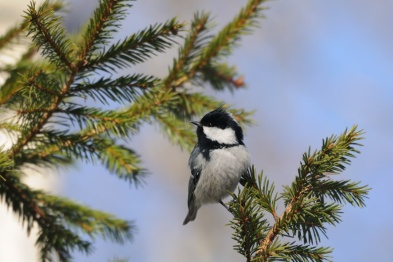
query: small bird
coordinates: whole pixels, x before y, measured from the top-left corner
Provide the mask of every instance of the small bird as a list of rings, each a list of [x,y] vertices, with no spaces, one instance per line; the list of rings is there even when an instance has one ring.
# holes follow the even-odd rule
[[[220,203],[225,206],[222,202],[222,199],[234,191],[239,181],[242,174],[246,172],[250,165],[250,156],[243,142],[243,132],[241,127],[237,121],[226,111],[221,107],[208,113],[202,118],[200,122],[196,121],[190,122],[198,127],[196,130],[198,141],[191,153],[188,164],[191,170],[188,192],[188,213],[183,223],[184,226],[189,222],[195,220],[198,210],[203,204],[212,203]]]

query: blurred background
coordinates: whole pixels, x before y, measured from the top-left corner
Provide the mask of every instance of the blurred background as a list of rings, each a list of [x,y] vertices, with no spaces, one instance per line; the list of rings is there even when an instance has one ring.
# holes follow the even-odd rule
[[[392,207],[393,193],[393,140],[391,135],[393,126],[393,15],[393,1],[385,0],[376,1],[356,0],[338,1],[267,1],[261,25],[252,35],[243,37],[241,45],[228,60],[244,75],[247,87],[234,93],[205,91],[236,107],[256,111],[254,118],[257,124],[246,129],[245,142],[251,152],[254,165],[276,183],[277,191],[294,179],[302,154],[310,147],[315,150],[320,147],[322,138],[343,132],[345,128],[357,124],[366,132],[361,153],[343,173],[342,178],[361,181],[373,188],[364,209],[345,206],[341,224],[335,227],[328,227],[328,239],[323,238],[321,245],[334,247],[332,261],[391,261]],[[36,174],[33,183],[92,207],[110,212],[122,218],[134,221],[136,230],[133,242],[120,245],[95,239],[95,252],[88,256],[76,252],[74,261],[109,261],[115,258],[127,258],[131,261],[245,261],[231,248],[235,243],[231,238],[231,228],[226,225],[232,216],[219,205],[206,206],[199,211],[197,220],[183,227],[182,223],[187,211],[188,153],[170,144],[155,126],[145,125],[137,136],[133,137],[129,145],[141,155],[145,166],[150,172],[143,186],[137,188],[111,175],[102,167],[79,163],[74,167],[43,176]],[[195,11],[210,10],[218,29],[232,18],[247,1],[234,0],[198,1],[186,0],[136,1],[116,38],[120,39],[155,22],[162,22],[175,16],[184,21],[190,21]],[[37,261],[34,249],[34,238],[26,239],[17,219],[2,206],[0,212],[0,261]],[[77,32],[97,6],[98,0],[70,0],[65,17],[65,25],[70,32]],[[1,32],[21,19],[28,0],[11,1],[0,0],[0,28]],[[143,72],[164,77],[177,50],[172,51],[136,68],[131,68],[128,72]]]

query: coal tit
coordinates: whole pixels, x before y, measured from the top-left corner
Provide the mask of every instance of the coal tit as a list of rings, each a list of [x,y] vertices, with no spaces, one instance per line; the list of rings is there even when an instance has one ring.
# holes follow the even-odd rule
[[[242,128],[232,116],[221,107],[208,113],[202,118],[200,122],[195,121],[191,122],[198,127],[196,130],[198,141],[191,154],[188,163],[191,170],[191,176],[189,181],[188,204],[188,213],[182,225],[184,225],[195,219],[199,208],[204,204],[211,203],[222,203],[222,199],[229,195],[228,191],[234,192],[242,174],[246,172],[250,165],[250,156],[243,142],[243,135]]]

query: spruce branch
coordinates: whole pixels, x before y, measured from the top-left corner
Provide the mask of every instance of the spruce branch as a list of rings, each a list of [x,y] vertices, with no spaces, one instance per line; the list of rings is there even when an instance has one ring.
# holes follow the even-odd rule
[[[170,108],[170,112],[174,114],[179,120],[191,119],[197,115],[200,115],[208,109],[215,109],[224,103],[210,98],[201,94],[190,93],[178,88],[183,86],[188,82],[195,83],[200,81],[203,69],[209,64],[210,72],[215,72],[213,81],[213,75],[204,77],[204,81],[208,80],[217,83],[216,87],[225,85],[236,86],[242,86],[243,82],[242,78],[229,78],[229,73],[235,73],[234,69],[222,64],[214,64],[213,61],[218,61],[224,54],[228,56],[229,52],[221,52],[225,45],[230,45],[233,47],[238,41],[240,36],[248,31],[248,27],[256,26],[256,18],[260,16],[260,12],[263,10],[259,5],[265,1],[250,1],[246,8],[241,11],[238,16],[219,33],[220,37],[213,38],[208,33],[210,28],[208,15],[204,13],[196,13],[192,22],[190,32],[185,38],[184,44],[179,50],[178,58],[174,60],[172,68],[170,69],[168,77],[163,79],[161,86],[170,91],[167,93],[161,93],[155,97],[154,110],[147,103],[145,107],[138,102],[129,108],[128,113],[134,111],[133,107],[138,106],[137,112],[159,112],[161,107]],[[247,120],[243,123],[250,123],[247,112],[239,112],[234,116],[241,120]],[[172,128],[163,126],[165,133]],[[219,69],[215,69],[215,65],[218,65]],[[145,110],[140,110],[142,106]],[[224,36],[227,32],[228,36]],[[147,94],[145,96],[147,102]]]
[[[196,12],[194,15],[189,32],[185,38],[183,46],[180,47],[178,53],[178,58],[175,59],[167,77],[163,81],[163,85],[165,89],[180,87],[184,83],[190,80],[190,67],[200,55],[203,47],[207,45],[207,41],[212,37],[206,33],[208,33],[210,28],[210,21],[209,14]]]
[[[65,95],[68,91],[74,79],[75,74],[69,75],[66,83],[62,86],[58,96],[54,97],[49,106],[45,112],[39,115],[39,119],[35,119],[32,122],[28,121],[27,125],[31,127],[26,130],[24,136],[20,137],[15,145],[11,149],[10,156],[12,157],[21,151],[23,147],[33,140],[34,138],[40,131],[47,122],[64,98]]]
[[[45,204],[46,208],[50,209],[55,215],[58,214],[62,220],[77,230],[81,230],[93,238],[94,236],[99,235],[104,238],[108,238],[119,243],[123,243],[127,240],[132,239],[132,232],[134,229],[133,223],[125,220],[119,219],[108,213],[86,207],[86,206],[78,204],[66,198],[47,194],[40,195],[40,200]],[[74,211],[78,209],[78,213]]]
[[[6,179],[2,176],[1,175],[1,173],[6,172],[12,169],[14,165],[14,161],[8,157],[8,156],[4,151],[4,145],[0,146],[0,175],[2,179],[4,180]],[[0,127],[1,129],[1,125]]]
[[[137,118],[141,120],[148,121],[153,115],[158,113],[160,109],[164,109],[171,106],[175,107],[179,98],[177,93],[170,90],[164,90],[158,87],[154,87],[148,92],[137,98],[135,102],[124,111],[124,113]]]
[[[100,112],[96,112],[96,114],[86,115],[77,115],[75,114],[70,117],[75,117],[78,123],[84,121],[95,120],[91,124],[87,124],[85,128],[80,131],[79,134],[83,140],[87,140],[101,135],[109,135],[110,137],[114,136],[119,138],[123,138],[127,137],[131,134],[136,133],[139,127],[143,122],[148,120],[151,115],[151,111],[145,111],[141,107],[139,111],[134,109],[132,112],[125,110],[121,110],[117,112],[112,111]],[[85,124],[81,123],[80,126],[81,127]],[[89,111],[93,110],[89,107]],[[55,152],[58,149],[54,149]],[[88,120],[83,120],[85,118]]]
[[[106,50],[102,51],[84,65],[84,68],[87,68],[95,70],[101,70],[107,72],[111,71],[116,72],[116,69],[125,68],[135,64],[144,62],[158,52],[162,52],[166,49],[170,47],[175,43],[173,39],[183,27],[183,24],[179,23],[176,19],[171,19],[166,22],[153,25],[146,29],[136,33],[129,37],[111,46]]]
[[[16,175],[7,176],[6,180],[0,187],[0,196],[9,207],[10,205],[15,213],[19,214],[27,228],[27,231],[30,232],[35,221],[39,226],[39,235],[35,244],[40,247],[41,261],[50,261],[53,251],[61,261],[68,261],[71,257],[71,252],[75,249],[88,253],[91,252],[91,245],[88,241],[83,240],[74,232],[70,228],[77,230],[81,230],[91,236],[100,235],[105,238],[107,237],[117,242],[121,243],[132,237],[133,225],[129,222],[118,219],[109,214],[79,205],[67,199],[47,194],[40,190],[33,190],[22,183]],[[65,227],[67,224],[69,228]]]
[[[318,247],[307,245],[299,245],[295,243],[297,242],[285,243],[283,244],[278,241],[276,241],[270,246],[269,250],[271,254],[271,260],[280,261],[292,261],[296,262],[313,261],[317,262],[330,261],[330,255],[333,251],[332,248],[326,247]]]
[[[266,1],[251,0],[245,8],[241,10],[239,14],[214,37],[208,34],[210,27],[208,14],[203,14],[195,13],[190,32],[186,38],[183,46],[179,50],[179,58],[174,61],[173,65],[168,78],[163,81],[165,87],[178,87],[189,81],[201,85],[205,82],[210,82],[214,88],[220,90],[227,86],[232,90],[233,87],[238,88],[244,86],[244,82],[242,77],[238,77],[234,67],[230,67],[223,63],[217,63],[222,57],[227,56],[231,53],[232,48],[238,43],[241,35],[249,33],[251,28],[257,26],[257,18],[259,18],[263,9],[260,5]],[[178,71],[181,67],[185,71]]]
[[[65,134],[62,132],[53,132],[47,131],[44,135],[40,136],[35,139],[33,149],[26,149],[19,155],[14,158],[17,166],[21,164],[28,163],[43,164],[47,165],[54,164],[63,164],[75,159],[95,163],[98,159],[110,172],[115,174],[120,178],[137,185],[141,182],[142,177],[146,174],[146,170],[141,167],[141,162],[140,158],[135,151],[124,146],[120,145],[114,144],[112,140],[105,137],[95,136],[89,136],[78,134]]]
[[[63,106],[59,106],[55,111],[56,116],[60,118],[65,118],[64,123],[65,126],[76,125],[81,129],[86,128],[96,128],[98,123],[107,127],[111,127],[106,129],[107,133],[115,134],[119,137],[127,137],[129,132],[135,129],[132,124],[130,117],[127,116],[116,110],[104,110],[96,108],[81,106],[78,104],[67,103],[67,104]]]
[[[46,95],[50,97],[54,97],[59,95],[59,88],[58,88],[60,84],[56,79],[54,79],[48,74],[42,70],[38,70],[35,72],[31,72],[29,77],[25,80],[25,88],[31,92],[29,93],[36,91],[42,92]],[[26,100],[27,103],[29,98],[30,100],[31,98],[30,94]],[[39,98],[39,94],[37,94],[37,97],[34,97],[35,99]],[[22,92],[26,92],[24,89]]]
[[[93,124],[88,126],[84,129],[80,131],[80,134],[87,137],[91,137],[100,135],[106,133],[104,134],[112,135],[116,136],[120,138],[124,138],[129,137],[130,134],[136,133],[136,132],[143,121],[143,119],[137,118],[141,115],[127,115],[127,112],[120,111],[119,118],[115,119],[111,119],[110,117],[103,117],[97,121]]]
[[[244,86],[244,81],[242,77],[238,77],[235,68],[227,66],[225,63],[219,62],[223,57],[229,55],[233,47],[238,43],[240,36],[250,32],[250,28],[257,26],[257,18],[259,18],[263,9],[260,5],[266,1],[260,1],[250,0],[245,8],[241,10],[239,14],[214,37],[208,34],[208,30],[212,26],[208,26],[209,18],[206,14],[195,14],[189,35],[186,37],[184,45],[179,49],[179,58],[175,60],[168,78],[163,81],[164,86],[168,88],[170,87],[177,91],[180,97],[179,104],[175,105],[172,111],[179,119],[188,119],[201,114],[205,110],[195,110],[195,108],[205,109],[220,106],[222,102],[215,101],[205,108],[199,103],[204,101],[200,99],[194,99],[193,107],[184,103],[191,103],[183,97],[196,95],[176,89],[176,87],[182,87],[187,81],[201,86],[206,82],[211,83],[213,88],[220,90],[228,86],[230,90]],[[196,46],[197,53],[191,53],[189,50],[192,45]],[[182,64],[185,69],[182,73],[178,69]]]
[[[211,42],[208,46],[206,50],[199,61],[208,60],[204,57],[216,57],[225,56],[230,54],[232,48],[237,45],[241,35],[248,34],[250,33],[252,28],[258,26],[257,20],[261,15],[262,11],[264,8],[260,5],[267,1],[263,0],[250,0],[244,9],[243,7],[237,16],[221,30]]]
[[[171,92],[172,96],[169,101],[171,102],[168,106],[173,114],[179,119],[183,121],[187,121],[197,116],[200,116],[204,113],[209,110],[213,110],[223,105],[233,116],[242,126],[254,124],[251,118],[254,112],[250,112],[240,109],[232,109],[229,105],[225,105],[225,102],[215,99],[209,96],[205,95],[201,93],[189,93],[179,92],[175,93]]]
[[[34,46],[25,53],[15,67],[8,65],[3,69],[11,74],[4,87],[0,88],[0,104],[13,111],[12,120],[1,121],[0,128],[15,135],[16,141],[8,151],[0,153],[0,176],[6,180],[0,184],[0,195],[26,225],[28,234],[33,226],[38,226],[39,232],[37,241],[42,261],[58,260],[71,261],[71,252],[75,249],[87,253],[91,251],[91,242],[83,239],[79,234],[85,234],[92,239],[98,236],[120,242],[131,238],[132,228],[130,223],[79,205],[70,200],[50,195],[42,191],[32,189],[20,180],[21,168],[27,165],[33,168],[43,166],[60,167],[71,163],[75,160],[99,162],[111,173],[129,182],[138,184],[145,173],[139,154],[124,143],[131,135],[138,131],[143,122],[157,123],[172,142],[190,150],[195,135],[184,122],[196,115],[224,104],[203,94],[187,93],[186,84],[200,81],[202,73],[207,76],[203,81],[217,82],[217,86],[231,81],[230,75],[236,71],[223,62],[214,63],[214,59],[223,54],[218,52],[208,57],[210,68],[195,67],[213,38],[209,33],[210,25],[209,15],[205,13],[196,14],[192,23],[190,32],[186,34],[184,43],[179,50],[179,54],[167,76],[162,79],[143,74],[97,76],[96,71],[114,72],[118,69],[140,63],[174,45],[184,26],[175,19],[151,26],[111,45],[113,33],[117,31],[131,0],[101,0],[93,16],[88,22],[86,28],[76,43],[72,42],[56,13],[55,2],[46,2],[37,9],[33,0],[25,13],[25,21],[21,28],[26,28]],[[85,104],[85,99],[91,99],[103,106],[112,106],[113,102],[125,104],[125,108],[105,110]],[[249,113],[233,109],[236,119],[245,123],[249,120]],[[22,29],[15,29],[2,39],[9,43]],[[243,249],[247,250],[252,246],[256,251],[259,241],[246,243]],[[43,57],[38,63],[32,58],[39,50]],[[212,74],[203,73],[202,69],[209,69]],[[10,160],[3,162],[3,156]]]
[[[269,228],[269,224],[262,211],[261,206],[255,205],[254,200],[255,188],[250,184],[237,194],[232,194],[234,199],[230,204],[230,210],[234,216],[234,219],[230,223],[231,228],[235,231],[232,238],[238,243],[234,247],[238,252],[246,257],[246,261],[250,262],[258,249],[259,243],[265,236]]]
[[[357,147],[362,145],[358,142],[363,139],[363,132],[355,126],[338,136],[332,136],[323,140],[321,149],[311,153],[310,149],[303,155],[303,159],[298,170],[298,174],[291,186],[285,186],[279,198],[274,187],[262,173],[256,176],[254,167],[243,175],[240,182],[244,187],[234,198],[234,203],[230,206],[235,218],[231,221],[231,226],[235,230],[233,237],[239,244],[234,247],[246,257],[247,261],[268,261],[272,260],[283,261],[323,261],[328,260],[332,249],[316,246],[320,241],[320,234],[327,236],[326,229],[326,224],[335,225],[341,222],[342,204],[349,203],[355,206],[364,207],[364,201],[370,189],[366,186],[360,186],[358,182],[352,182],[348,180],[333,180],[332,175],[341,173],[351,161],[359,151]],[[249,226],[258,221],[259,217],[264,215],[264,212],[273,215],[273,223],[261,222],[261,228],[247,231],[241,229],[245,228],[237,221],[241,221]],[[284,237],[296,238],[305,244],[300,245],[295,242],[289,243],[282,243],[279,238]],[[277,202],[281,198],[285,204],[285,209],[281,215],[277,215]],[[245,245],[244,239],[247,239],[247,243],[257,243],[256,247]],[[243,210],[251,210],[256,212],[242,215]],[[241,202],[241,196],[245,195],[250,198],[246,201]],[[244,247],[239,250],[239,245]]]
[[[251,32],[251,28],[256,27],[258,24],[257,20],[261,15],[262,11],[264,8],[260,6],[267,1],[265,0],[249,0],[249,1],[246,7],[241,9],[238,15],[219,32],[211,41],[204,50],[197,63],[196,62],[193,68],[194,73],[199,71],[210,64],[214,61],[219,61],[223,57],[227,56],[231,54],[233,48],[237,45],[241,35],[248,34]]]
[[[86,98],[89,97],[100,102],[104,104],[109,104],[108,100],[115,102],[129,103],[134,101],[136,97],[140,95],[138,91],[139,90],[145,91],[150,88],[156,86],[159,81],[157,77],[140,74],[133,74],[119,77],[115,79],[102,77],[96,81],[91,81],[89,80],[85,83],[79,83],[71,88],[71,89],[67,96],[70,97],[82,97]]]
[[[30,23],[28,17],[25,17],[23,21],[19,25],[14,27],[9,30],[2,36],[0,36],[0,51],[6,52],[8,50],[12,50],[15,46],[15,42],[27,48],[25,52],[19,59],[16,63],[8,64],[2,66],[0,70],[9,74],[4,83],[0,89],[0,105],[3,105],[7,102],[12,101],[11,99],[22,87],[21,81],[23,81],[23,75],[27,74],[33,68],[36,66],[33,61],[33,56],[37,53],[38,49],[34,47],[28,45],[28,43],[24,41],[20,41],[20,39],[26,39],[25,31],[28,27]],[[63,3],[59,1],[50,1],[46,5],[42,6],[44,9],[57,11],[63,7]]]
[[[125,137],[131,132],[136,132],[141,124],[145,122],[150,122],[152,117],[159,114],[159,110],[163,108],[167,102],[172,103],[177,100],[176,94],[172,92],[160,90],[157,88],[152,88],[147,92],[136,98],[135,102],[129,107],[119,111],[119,118],[114,121],[108,121],[104,118],[99,120],[93,125],[87,127],[80,132],[80,134],[87,137],[91,137],[108,132],[119,137]]]
[[[353,145],[360,145],[356,142],[362,138],[363,131],[357,131],[355,125],[349,132],[345,131],[341,136],[337,137],[333,136],[328,139],[324,140],[321,151],[316,151],[312,156],[310,153],[303,155],[303,162],[299,170],[299,174],[291,188],[287,187],[282,195],[283,198],[286,203],[286,207],[283,213],[268,233],[267,237],[261,243],[258,252],[265,261],[271,255],[267,251],[269,246],[280,232],[292,225],[298,224],[295,216],[300,212],[306,211],[307,214],[318,219],[319,217],[307,210],[307,204],[316,200],[311,195],[321,195],[317,188],[312,188],[312,185],[307,181],[310,179],[316,179],[316,176],[320,175],[325,172],[332,172],[337,173],[345,169],[345,164],[349,164],[350,160],[346,157],[354,157],[353,153],[358,153],[359,151],[353,148]],[[337,223],[337,218],[331,214],[333,221]],[[337,211],[338,206],[335,205],[333,209]],[[366,195],[359,195],[362,200]],[[322,225],[323,220],[316,225]],[[305,227],[310,230],[315,227]],[[321,204],[324,202],[315,201]],[[310,207],[315,207],[312,203]],[[327,211],[326,206],[323,210]]]
[[[187,125],[182,121],[178,119],[172,114],[169,112],[160,112],[154,115],[154,119],[162,126],[161,128],[165,133],[172,143],[175,144],[180,145],[180,147],[185,149],[189,151],[191,150],[196,138],[195,133],[190,129],[189,125]]]
[[[266,176],[263,176],[263,172],[261,172],[261,173],[258,177],[258,179],[253,183],[249,184],[254,186],[253,195],[254,193],[254,198],[257,204],[264,210],[269,213],[273,216],[274,220],[278,220],[277,209],[277,202],[279,198],[277,194],[276,192],[275,194],[275,185],[270,183]],[[256,173],[254,166],[253,168],[255,170],[249,171],[252,173]]]
[[[88,23],[87,28],[83,35],[84,42],[80,50],[80,54],[78,55],[81,60],[87,58],[87,62],[91,56],[98,50],[108,43],[113,37],[113,35],[121,25],[121,21],[126,17],[127,11],[132,5],[128,4],[128,2],[132,2],[134,0],[100,0],[98,8],[94,12]]]
[[[0,51],[4,48],[9,44],[16,38],[20,37],[24,32],[24,31],[29,24],[29,20],[25,18],[20,24],[15,26],[7,31],[4,35],[0,36]],[[52,10],[57,11],[59,10],[63,7],[63,3],[60,1],[51,1],[46,5],[42,7],[48,9],[54,9]]]
[[[27,186],[20,182],[19,178],[15,175],[5,176],[6,180],[0,187],[0,197],[6,204],[12,208],[13,212],[19,215],[22,219],[22,223],[27,225],[26,226],[29,235],[35,221],[39,226],[39,234],[35,244],[40,247],[41,261],[49,261],[52,251],[59,257],[60,261],[69,261],[71,250],[78,249],[83,252],[89,253],[91,249],[90,243],[81,239],[81,238],[70,231],[57,221],[57,217],[52,215],[43,202],[42,204],[38,199],[43,192],[38,190],[32,190]]]
[[[48,60],[60,68],[66,68],[70,71],[74,71],[73,58],[71,55],[71,47],[72,43],[71,39],[67,36],[65,28],[61,24],[60,16],[54,16],[54,10],[49,7],[49,1],[44,2],[37,10],[35,2],[31,1],[27,11],[25,11],[25,19],[28,19],[29,23],[29,33],[37,47],[42,48],[42,55],[48,58]]]
[[[118,175],[118,177],[136,185],[140,184],[142,177],[146,174],[146,170],[141,167],[141,163],[140,158],[136,153],[136,152],[124,146],[119,145],[107,144],[100,150],[100,159],[102,163],[106,166],[108,170]],[[104,139],[100,142],[104,144],[111,142]]]
[[[228,88],[231,92],[235,89],[241,88],[245,86],[244,79],[242,76],[238,76],[236,68],[232,66],[228,66],[226,63],[214,64],[216,65],[209,64],[201,69],[201,77],[203,82],[210,83],[211,87],[216,90],[222,90]]]
[[[364,197],[369,190],[366,186],[359,186],[360,182],[353,182],[349,180],[334,181],[327,179],[323,179],[318,181],[318,185],[312,186],[319,188],[319,191],[322,197],[327,197],[332,200],[338,203],[343,204],[348,203],[352,205],[352,206],[365,207]]]
[[[23,78],[22,76],[26,74],[30,71],[33,66],[32,60],[34,55],[37,53],[37,49],[31,46],[21,57],[15,65],[11,65],[6,67],[2,69],[9,74],[9,75],[0,89],[0,106],[5,104],[7,102],[12,102],[12,97],[24,86],[19,82],[23,82]]]

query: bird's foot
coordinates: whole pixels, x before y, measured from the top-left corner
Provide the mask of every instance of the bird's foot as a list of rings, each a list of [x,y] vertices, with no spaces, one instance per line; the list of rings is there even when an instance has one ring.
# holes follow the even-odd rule
[[[232,214],[232,213],[230,209],[227,205],[222,202],[222,200],[220,200],[219,203],[226,208],[226,210]]]

